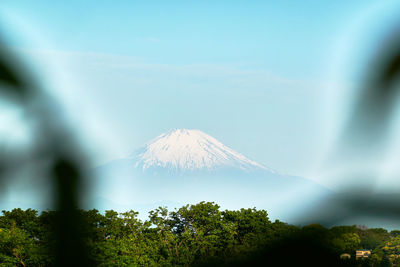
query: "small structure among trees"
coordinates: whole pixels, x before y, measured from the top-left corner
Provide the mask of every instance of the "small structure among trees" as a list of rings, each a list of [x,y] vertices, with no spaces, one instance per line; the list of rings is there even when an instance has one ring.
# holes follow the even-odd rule
[[[347,253],[344,253],[340,255],[340,259],[345,260],[347,260],[351,258],[351,255]]]
[[[372,251],[363,249],[361,250],[356,250],[356,259],[364,258],[368,258],[371,254],[371,252]]]

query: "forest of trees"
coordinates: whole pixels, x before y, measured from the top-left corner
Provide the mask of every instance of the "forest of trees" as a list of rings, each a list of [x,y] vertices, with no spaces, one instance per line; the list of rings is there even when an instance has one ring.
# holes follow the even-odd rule
[[[79,211],[82,221],[81,229],[91,266],[258,266],[263,266],[273,262],[281,262],[277,266],[311,266],[311,263],[319,262],[321,266],[392,266],[400,261],[400,231],[388,231],[381,228],[368,229],[354,226],[336,226],[329,229],[317,224],[305,226],[294,226],[279,221],[271,222],[266,211],[257,209],[223,210],[215,203],[203,202],[194,205],[187,205],[173,211],[161,207],[150,212],[147,221],[138,220],[138,213],[134,211],[118,213],[110,209],[103,214],[96,210]],[[25,210],[15,209],[11,211],[4,211],[0,217],[0,266],[55,266],[54,246],[57,240],[54,234],[55,221],[58,213],[53,211],[38,212],[31,209]],[[355,260],[356,249],[369,249],[373,253],[368,259]],[[344,253],[350,254],[351,258],[346,260],[339,257]]]

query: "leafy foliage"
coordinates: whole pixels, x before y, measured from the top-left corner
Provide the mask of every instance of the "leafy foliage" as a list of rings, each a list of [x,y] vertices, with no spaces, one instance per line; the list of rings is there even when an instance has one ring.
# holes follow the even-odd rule
[[[373,249],[373,253],[367,261],[362,261],[363,265],[374,266],[397,263],[400,259],[400,240],[399,231],[388,232],[380,228],[362,230],[354,226],[337,226],[329,229],[317,224],[300,227],[287,224],[279,221],[271,222],[266,211],[254,209],[228,210],[221,211],[217,204],[210,202],[201,202],[194,205],[187,205],[173,211],[161,207],[149,212],[149,219],[145,221],[138,219],[138,213],[133,210],[121,213],[109,209],[103,215],[96,210],[79,211],[82,221],[81,229],[85,234],[85,242],[89,249],[90,265],[95,266],[190,266],[194,265],[247,266],[262,266],[279,260],[279,266],[293,265],[300,266],[310,266],[316,262],[324,262],[323,266],[332,266],[336,264],[357,266],[361,263],[354,260],[355,249]],[[55,231],[57,212],[47,211],[40,214],[34,210],[15,209],[11,211],[4,211],[0,219],[0,266],[56,266],[54,257]],[[352,255],[352,260],[342,262],[339,257],[343,252]]]

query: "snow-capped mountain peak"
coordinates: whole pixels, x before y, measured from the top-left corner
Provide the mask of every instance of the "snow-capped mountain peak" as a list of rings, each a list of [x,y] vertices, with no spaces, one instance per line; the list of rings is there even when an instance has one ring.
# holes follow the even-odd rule
[[[133,156],[136,161],[136,166],[144,170],[152,168],[165,168],[174,171],[184,171],[207,170],[222,168],[232,168],[246,170],[267,170],[272,171],[262,165],[247,158],[241,154],[224,145],[216,139],[198,130],[178,129],[174,129],[159,136],[148,143],[137,154]]]

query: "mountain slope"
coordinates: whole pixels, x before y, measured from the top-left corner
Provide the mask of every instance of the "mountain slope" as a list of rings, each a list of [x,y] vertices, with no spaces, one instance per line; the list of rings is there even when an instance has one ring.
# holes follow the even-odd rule
[[[133,208],[156,205],[155,203],[180,203],[176,206],[203,201],[213,201],[225,208],[235,209],[255,207],[267,210],[272,217],[281,219],[290,220],[331,193],[329,190],[309,180],[299,177],[280,174],[246,157],[223,144],[214,138],[198,130],[176,129],[159,136],[142,147],[137,153],[126,158],[114,161],[95,169],[93,184],[95,197],[105,199],[110,202],[119,203]],[[103,208],[97,205],[98,210]]]
[[[139,153],[131,158],[136,161],[136,166],[144,170],[154,168],[165,168],[171,171],[185,171],[208,170],[213,170],[223,168],[235,168],[243,170],[258,170],[263,169],[267,170],[267,168],[253,161],[248,159],[243,155],[224,145],[216,139],[198,130],[175,129],[157,137],[148,143],[141,149]]]

